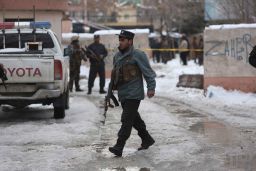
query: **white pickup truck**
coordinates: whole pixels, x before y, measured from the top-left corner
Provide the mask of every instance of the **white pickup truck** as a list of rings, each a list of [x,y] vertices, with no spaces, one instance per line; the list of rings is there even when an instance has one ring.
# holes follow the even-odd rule
[[[0,63],[3,67],[8,80],[5,82],[6,88],[1,83],[0,88],[0,104],[7,104],[16,107],[24,107],[31,104],[39,103],[45,105],[53,104],[54,108],[54,118],[65,118],[65,109],[69,109],[69,90],[68,86],[69,78],[69,57],[62,54],[61,46],[53,32],[48,28],[37,28],[35,22],[29,24],[31,28],[26,28],[26,24],[18,22],[18,28],[16,23],[0,23]],[[41,22],[38,27],[43,27]],[[17,27],[11,28],[12,24]]]

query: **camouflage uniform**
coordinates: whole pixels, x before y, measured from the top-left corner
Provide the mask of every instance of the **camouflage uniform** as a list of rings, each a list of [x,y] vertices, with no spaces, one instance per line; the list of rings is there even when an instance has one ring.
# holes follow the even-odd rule
[[[82,59],[86,60],[84,51],[80,48],[79,41],[77,40],[73,40],[75,41],[72,41],[68,48],[69,50],[70,62],[69,60],[70,68],[70,77],[69,88],[71,92],[73,89],[73,83],[75,80],[75,85],[76,91],[83,91],[80,88],[79,82],[80,78],[80,68]]]

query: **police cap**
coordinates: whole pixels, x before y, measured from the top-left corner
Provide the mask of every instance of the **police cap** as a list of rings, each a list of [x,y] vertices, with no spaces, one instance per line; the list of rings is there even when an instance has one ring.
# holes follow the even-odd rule
[[[95,33],[94,38],[100,38],[100,35],[96,34]]]
[[[135,34],[129,31],[125,30],[121,30],[120,35],[119,33],[119,37],[123,37],[129,39],[133,39],[135,35]]]

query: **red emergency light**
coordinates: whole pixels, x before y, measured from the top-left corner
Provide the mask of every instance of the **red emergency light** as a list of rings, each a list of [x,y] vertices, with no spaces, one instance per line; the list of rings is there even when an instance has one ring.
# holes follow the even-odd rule
[[[51,27],[51,23],[47,21],[40,21],[38,22],[0,22],[0,29],[13,29],[17,28],[15,29],[22,28],[32,28],[30,29],[37,28],[41,28],[50,29]]]
[[[13,22],[3,22],[1,23],[0,21],[0,29],[13,29],[15,25],[15,23]]]

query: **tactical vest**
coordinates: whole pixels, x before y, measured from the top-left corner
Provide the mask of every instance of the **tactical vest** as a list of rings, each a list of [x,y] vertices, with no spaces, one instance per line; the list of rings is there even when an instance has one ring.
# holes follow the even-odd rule
[[[141,77],[141,72],[139,68],[136,64],[131,64],[129,63],[133,57],[129,56],[121,66],[114,66],[114,67],[111,74],[111,78],[113,81],[113,90],[116,90],[121,86],[131,81],[140,77]]]

